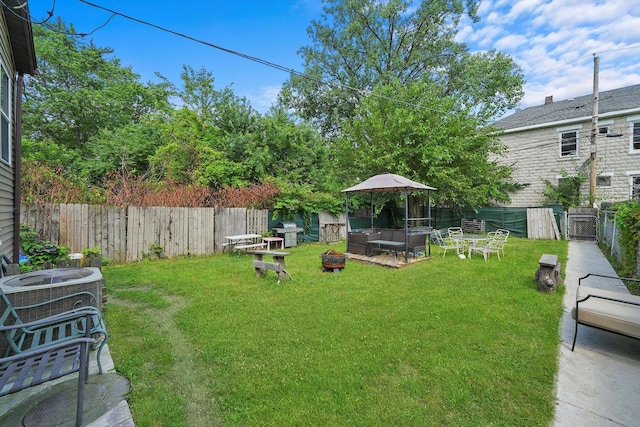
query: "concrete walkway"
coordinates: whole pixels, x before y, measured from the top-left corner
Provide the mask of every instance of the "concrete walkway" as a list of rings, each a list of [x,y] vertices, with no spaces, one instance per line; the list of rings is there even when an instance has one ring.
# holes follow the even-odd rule
[[[579,426],[585,427],[594,426],[602,427],[613,426],[640,426],[640,405],[637,400],[640,395],[640,341],[581,325],[578,334],[575,351],[570,351],[576,323],[571,317],[571,310],[575,304],[575,297],[579,278],[591,273],[616,276],[616,273],[595,242],[570,241],[565,281],[566,291],[563,301],[564,312],[560,327],[561,342],[560,346],[559,365],[556,388],[556,411],[552,425],[560,427]],[[600,287],[627,293],[626,287],[614,281],[609,281]],[[597,287],[590,281],[589,286]]]

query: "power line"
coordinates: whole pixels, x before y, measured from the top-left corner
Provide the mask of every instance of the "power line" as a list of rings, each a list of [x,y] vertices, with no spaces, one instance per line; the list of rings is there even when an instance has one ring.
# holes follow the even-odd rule
[[[321,85],[327,85],[339,89],[348,90],[361,95],[368,95],[405,105],[411,107],[423,109],[445,115],[449,112],[418,104],[416,104],[340,83],[332,82],[278,64],[261,58],[249,55],[208,42],[161,26],[108,8],[91,2],[86,0],[79,0],[80,2],[92,7],[109,12],[111,15],[104,23],[87,33],[70,33],[53,30],[61,33],[69,35],[82,37],[90,35],[107,26],[114,17],[119,16],[124,18],[156,29],[236,56],[306,79],[314,81]],[[562,67],[570,64],[590,55],[583,55],[572,61],[546,71],[537,75],[542,75]],[[53,0],[51,10],[47,11],[49,17],[45,20],[41,22],[33,22],[37,24],[42,24],[53,16],[56,0]],[[640,45],[602,51],[602,53],[631,49],[640,48]],[[5,4],[4,0],[0,0],[0,3],[23,20],[24,18],[19,15]],[[26,5],[26,0],[22,3]],[[547,114],[543,113],[541,117]]]
[[[93,7],[104,10],[113,14],[112,17],[117,15],[130,20],[185,39],[249,60],[299,77],[314,81],[322,85],[328,85],[340,89],[345,89],[363,95],[370,95],[382,99],[402,104],[411,107],[423,109],[436,112],[442,114],[447,114],[448,112],[432,108],[422,105],[418,105],[365,90],[340,83],[330,82],[308,74],[272,62],[267,60],[246,54],[211,43],[180,32],[175,31],[147,21],[142,20],[85,0],[79,1]]]
[[[634,45],[626,47],[606,50],[582,55],[573,60],[549,69],[543,72],[539,73],[533,73],[534,77],[538,76],[539,77],[566,66],[574,63],[585,58],[591,57],[594,55],[619,51],[632,49],[636,49],[640,48],[640,45]]]
[[[9,6],[3,1],[5,0],[0,0],[0,4],[7,10],[15,16],[21,20],[26,22],[38,24],[42,25],[54,16],[54,11],[57,0],[53,0],[51,9],[47,11],[48,17],[42,21],[32,21],[29,19],[27,19],[20,14],[15,11],[24,9],[27,5],[27,0],[25,0],[21,5],[18,0],[18,5],[14,7]]]

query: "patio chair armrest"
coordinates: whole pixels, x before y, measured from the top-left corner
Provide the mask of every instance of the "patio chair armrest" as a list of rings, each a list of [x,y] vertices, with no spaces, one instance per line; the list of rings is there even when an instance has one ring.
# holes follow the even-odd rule
[[[99,315],[99,311],[95,310],[86,309],[82,310],[75,310],[48,317],[25,323],[20,323],[12,325],[0,325],[0,332],[10,331],[18,329],[36,329],[40,327],[47,327],[53,324],[66,322],[72,320],[82,319],[88,316],[93,318],[94,316]],[[100,324],[102,320],[100,316]]]
[[[0,369],[7,364],[17,361],[48,353],[53,351],[83,343],[93,344],[96,340],[94,338],[82,336],[80,337],[65,341],[55,342],[45,347],[41,347],[33,350],[30,350],[4,357],[0,357]]]

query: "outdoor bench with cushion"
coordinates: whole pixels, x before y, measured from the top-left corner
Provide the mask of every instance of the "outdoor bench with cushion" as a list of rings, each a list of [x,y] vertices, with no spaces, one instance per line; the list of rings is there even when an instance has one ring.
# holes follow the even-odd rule
[[[619,280],[640,283],[640,279],[623,278],[594,274],[590,274],[580,278],[576,295],[576,304],[571,314],[576,323],[572,347],[572,352],[575,347],[579,324],[587,325],[599,329],[634,338],[640,339],[640,296],[628,293],[585,286],[581,283],[589,277],[595,277],[603,279]]]
[[[375,240],[405,243],[405,229],[363,229],[358,231],[349,232],[348,239],[348,252],[354,254],[367,255],[367,243]],[[421,252],[425,252],[426,248],[426,232],[414,232],[410,231],[408,235],[408,252],[415,254]],[[404,252],[404,247],[401,248]]]

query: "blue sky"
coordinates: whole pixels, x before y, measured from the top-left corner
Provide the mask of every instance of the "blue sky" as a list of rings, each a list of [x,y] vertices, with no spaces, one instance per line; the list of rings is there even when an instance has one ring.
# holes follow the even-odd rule
[[[591,93],[593,85],[593,52],[600,56],[600,72],[599,85],[601,91],[640,83],[640,7],[638,0],[483,0],[479,11],[481,22],[476,24],[463,20],[457,40],[467,43],[473,51],[498,50],[511,55],[522,68],[527,82],[521,107],[543,104],[545,96],[553,95],[555,101]],[[119,16],[110,19],[111,13],[76,0],[28,0],[33,21],[45,19],[54,5],[54,17],[60,16],[67,24],[72,23],[78,33],[96,32],[87,37],[100,47],[111,47],[124,66],[130,66],[143,82],[157,81],[156,71],[178,84],[183,64],[212,72],[218,90],[230,84],[237,96],[245,96],[258,111],[265,112],[288,77],[286,73]],[[310,43],[306,30],[312,20],[320,18],[322,4],[319,0],[89,0],[93,3],[221,47],[265,60],[289,68],[302,72],[302,61],[297,52],[302,46]]]

